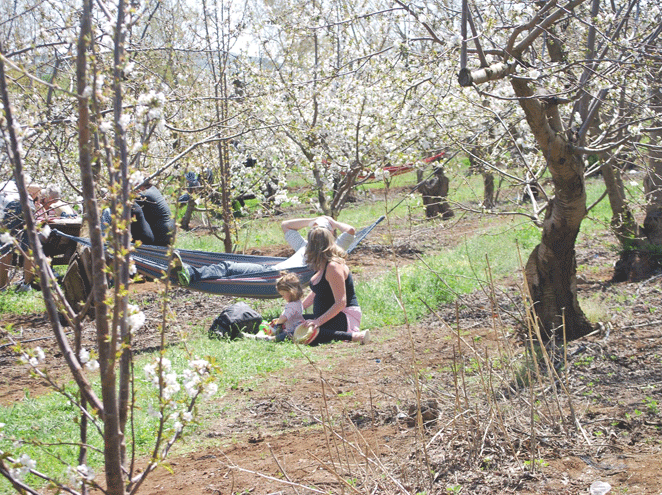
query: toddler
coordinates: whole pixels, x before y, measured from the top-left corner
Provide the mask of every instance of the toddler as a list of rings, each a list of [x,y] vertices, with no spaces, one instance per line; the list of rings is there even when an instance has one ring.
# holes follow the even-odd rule
[[[292,273],[286,273],[279,278],[276,283],[276,288],[279,293],[287,303],[281,315],[271,323],[276,327],[275,336],[275,341],[281,341],[287,338],[291,338],[297,326],[301,324],[304,320],[303,315],[303,303],[302,305],[303,291],[300,282],[296,274]],[[282,331],[278,331],[282,326]]]

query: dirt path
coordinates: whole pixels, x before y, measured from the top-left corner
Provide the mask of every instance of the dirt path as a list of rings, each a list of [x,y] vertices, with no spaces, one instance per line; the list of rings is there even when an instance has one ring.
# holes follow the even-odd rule
[[[324,358],[313,366],[306,362],[268,377],[258,389],[238,388],[214,399],[210,428],[191,435],[169,459],[170,470],[160,468],[148,480],[141,493],[167,495],[178,493],[241,494],[376,493],[544,493],[567,494],[588,493],[589,485],[599,479],[614,486],[612,493],[645,494],[662,492],[661,464],[662,328],[660,278],[639,284],[610,285],[606,261],[615,255],[593,240],[578,247],[582,301],[603,311],[609,326],[568,346],[568,380],[570,398],[556,398],[551,388],[537,407],[533,446],[526,388],[513,387],[506,356],[498,367],[494,358],[522,351],[517,331],[522,312],[517,274],[497,291],[495,302],[481,292],[462,297],[459,303],[437,308],[436,315],[410,326],[372,332],[376,339],[367,347],[341,343],[325,346]],[[463,237],[487,224],[464,216],[454,223],[452,236],[449,223],[423,223],[402,234],[393,242],[398,258],[405,263],[415,260],[417,254],[461,242]],[[380,240],[388,233],[382,226],[351,258],[358,279],[372,277],[390,268],[392,253]],[[173,304],[184,326],[211,317],[230,302],[180,289],[173,294]],[[0,350],[0,399],[5,405],[21,398],[26,387],[34,394],[41,390],[10,358],[7,347]],[[135,289],[150,322],[136,346],[146,350],[154,345],[159,311],[153,285]],[[23,328],[22,339],[47,337],[47,323],[41,316],[16,319],[15,328]],[[415,410],[420,396],[425,427],[417,428]],[[570,402],[582,428],[577,429],[567,406]],[[94,345],[91,325],[85,331],[86,345]],[[490,378],[492,394],[482,394],[486,377]],[[489,374],[480,364],[491,361]],[[565,404],[560,414],[556,401]],[[46,339],[38,345],[53,345]]]

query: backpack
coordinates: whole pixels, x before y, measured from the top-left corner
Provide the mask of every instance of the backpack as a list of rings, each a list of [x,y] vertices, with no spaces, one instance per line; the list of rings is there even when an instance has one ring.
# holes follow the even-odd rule
[[[239,302],[224,309],[212,324],[209,330],[209,338],[213,339],[228,338],[231,340],[237,338],[240,332],[247,333],[256,334],[262,321],[262,316],[247,304],[243,302]]]

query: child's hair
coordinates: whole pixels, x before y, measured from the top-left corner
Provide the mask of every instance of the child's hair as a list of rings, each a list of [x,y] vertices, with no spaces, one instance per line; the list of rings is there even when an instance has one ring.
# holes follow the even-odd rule
[[[303,296],[303,290],[300,283],[299,279],[296,274],[292,273],[284,273],[276,282],[276,288],[278,292],[286,292],[293,296],[293,301],[300,300]]]

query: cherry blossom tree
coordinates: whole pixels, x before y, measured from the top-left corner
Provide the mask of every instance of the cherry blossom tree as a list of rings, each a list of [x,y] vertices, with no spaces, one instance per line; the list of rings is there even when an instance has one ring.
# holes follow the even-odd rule
[[[154,448],[147,468],[139,471],[131,454],[130,420],[134,413],[132,385],[141,380],[133,372],[132,337],[144,323],[144,314],[128,302],[128,286],[131,274],[130,206],[134,198],[131,178],[138,169],[156,176],[194,149],[219,139],[216,135],[199,138],[173,158],[172,134],[166,126],[167,109],[175,113],[178,89],[176,50],[163,50],[168,56],[151,65],[144,52],[156,52],[164,46],[146,43],[160,39],[158,35],[146,36],[158,11],[166,9],[162,1],[139,6],[119,0],[115,3],[84,0],[81,7],[69,2],[13,2],[0,39],[0,94],[2,98],[2,166],[10,166],[19,191],[27,231],[52,331],[78,389],[78,396],[71,395],[49,372],[43,350],[16,347],[24,362],[37,374],[66,396],[79,412],[80,436],[78,458],[65,460],[70,464],[69,481],[40,470],[34,459],[20,452],[23,439],[14,439],[16,452],[3,452],[0,473],[20,492],[39,493],[30,484],[26,474],[70,493],[86,493],[89,487],[103,487],[107,494],[135,493],[149,474],[164,460],[185,425],[193,420],[196,401],[215,392],[211,363],[192,355],[188,369],[182,373],[175,372],[162,352],[145,370],[145,383],[152,385],[156,419]],[[89,231],[92,291],[83,308],[70,306],[57,283],[42,249],[37,224],[27,196],[26,170],[41,179],[56,175],[58,169],[72,190],[80,194]],[[88,465],[88,438],[95,433],[102,438],[105,481],[99,482]],[[96,348],[92,351],[81,347],[82,320],[89,305],[95,306]],[[100,204],[103,195],[113,217],[104,238],[102,231]],[[168,324],[166,297],[170,279],[165,276],[162,333]],[[100,371],[100,393],[93,387],[91,374]],[[73,340],[64,331],[63,320],[73,328]]]
[[[659,36],[660,7],[646,1],[616,2],[604,6],[597,0],[591,5],[582,0],[566,2],[542,2],[538,4],[510,3],[502,7],[491,3],[469,5],[463,2],[463,23],[465,38],[461,54],[460,86],[475,88],[482,97],[499,98],[485,87],[490,82],[508,81],[512,90],[511,100],[519,104],[551,175],[555,194],[545,203],[542,240],[530,256],[526,266],[526,275],[536,314],[543,326],[546,339],[576,338],[590,331],[591,327],[577,302],[575,242],[582,220],[587,212],[584,177],[588,158],[594,156],[610,165],[623,146],[640,147],[641,135],[632,128],[640,122],[650,122],[650,106],[644,103],[646,90],[632,78],[634,69]],[[607,183],[611,198],[619,194],[613,188],[623,183],[617,179]],[[482,19],[479,36],[474,19]],[[649,178],[657,175],[649,168],[647,172]],[[630,230],[623,238],[636,234]]]

